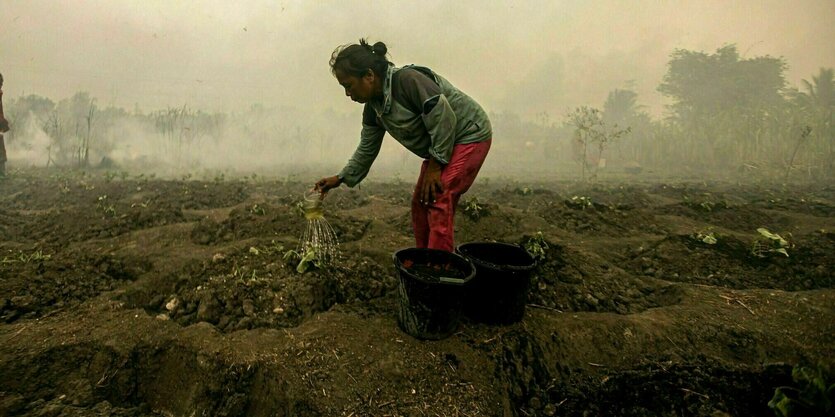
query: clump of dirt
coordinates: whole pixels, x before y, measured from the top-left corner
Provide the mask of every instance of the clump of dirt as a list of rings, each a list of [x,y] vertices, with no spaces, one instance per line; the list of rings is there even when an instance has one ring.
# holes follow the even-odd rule
[[[504,209],[493,203],[479,203],[484,206],[482,214],[476,218],[463,214],[456,216],[456,232],[455,239],[459,242],[488,241],[500,241],[509,239],[517,228],[521,220],[520,213]],[[409,223],[409,231],[411,234],[411,223]]]
[[[65,208],[38,215],[28,221],[29,240],[61,245],[73,242],[80,242],[92,239],[101,239],[114,237],[133,231],[159,226],[184,222],[186,219],[181,210],[165,201],[149,200],[140,204],[121,201],[112,202],[109,198],[99,199],[98,203],[84,208],[75,207]]]
[[[790,291],[832,287],[835,281],[823,265],[835,263],[835,241],[831,232],[810,235],[794,243],[795,247],[788,249],[789,257],[774,252],[763,258],[752,254],[752,243],[747,243],[732,235],[718,235],[715,244],[708,244],[692,235],[675,235],[666,237],[633,255],[633,259],[625,264],[626,269],[636,274],[673,281],[718,286],[737,289],[756,288],[772,288]]]
[[[538,341],[525,331],[519,330],[503,335],[504,344],[498,364],[499,372],[504,375],[508,394],[519,407],[520,415],[543,416],[577,416],[604,415],[638,417],[668,415],[708,416],[717,415],[768,415],[772,413],[767,404],[774,393],[774,387],[789,384],[791,380],[791,367],[784,365],[754,366],[732,366],[707,358],[698,358],[699,365],[677,364],[660,357],[655,361],[637,364],[629,370],[613,372],[600,365],[597,369],[579,368],[564,366],[549,366],[545,359],[550,356]]]
[[[0,318],[3,322],[10,323],[20,319],[28,319],[40,317],[46,314],[70,308],[105,291],[110,291],[136,279],[140,275],[152,269],[151,264],[145,260],[96,254],[59,252],[54,254],[35,251],[31,253],[21,253],[17,258],[7,259],[3,266],[7,278],[0,281],[0,294],[6,294],[0,301]]]
[[[140,275],[151,270],[151,264],[146,260],[108,255],[71,252],[60,252],[52,254],[36,251],[29,253],[21,253],[15,258],[7,259],[1,267],[6,278],[0,281],[0,294],[4,294],[0,301],[0,320],[7,323],[22,319],[36,318],[51,313],[76,306],[80,303],[105,291],[110,291],[136,279]]]
[[[244,239],[254,238],[301,237],[307,225],[307,221],[298,207],[265,203],[258,203],[235,208],[231,211],[227,219],[217,222],[208,218],[202,218],[191,231],[191,238],[193,242],[203,245],[208,245]],[[371,221],[358,219],[351,216],[337,214],[329,217],[333,220],[331,225],[337,237],[340,242],[348,242],[361,239]]]
[[[203,181],[167,181],[156,183],[151,187],[146,186],[145,190],[150,191],[159,196],[164,196],[171,205],[183,209],[197,210],[202,209],[210,209],[234,206],[242,203],[248,199],[250,195],[249,186],[245,183],[239,182],[231,183],[226,186],[220,186],[216,183]]]
[[[574,197],[561,201],[552,202],[541,208],[536,214],[540,216],[558,228],[581,234],[602,233],[608,234],[641,233],[663,234],[667,231],[652,215],[640,210],[633,209],[632,206],[615,204],[607,205],[593,200],[589,197]]]
[[[747,204],[736,206],[725,201],[714,202],[708,201],[688,201],[680,203],[661,207],[660,213],[686,217],[712,224],[731,230],[746,232],[751,232],[760,227],[765,227],[773,230],[785,228],[789,220],[784,216],[767,214]]]
[[[187,274],[182,274],[174,289],[167,291],[163,289],[155,294],[145,296],[146,304],[142,305],[146,310],[162,319],[171,319],[184,326],[203,321],[213,324],[222,331],[230,331],[263,327],[274,328],[294,327],[317,312],[326,311],[336,304],[366,301],[382,297],[397,286],[393,274],[369,258],[338,259],[332,266],[303,273],[296,272],[296,264],[289,264],[283,258],[283,247],[260,249],[253,247],[249,250],[217,256],[212,260],[191,265]],[[353,278],[357,276],[362,276],[361,281]]]
[[[622,314],[636,313],[652,308],[680,303],[682,289],[654,279],[644,279],[627,274],[604,261],[591,255],[555,244],[549,242],[544,259],[539,260],[531,275],[531,287],[528,299],[533,305],[565,311],[577,311],[608,312]]]
[[[306,223],[301,212],[294,211],[291,207],[282,205],[272,205],[268,203],[257,203],[249,205],[241,206],[234,208],[226,219],[219,223],[207,218],[201,219],[194,227],[191,234],[192,241],[202,245],[206,245],[243,239],[258,237],[301,236]]]
[[[790,197],[785,199],[777,198],[752,201],[752,206],[762,209],[773,210],[777,210],[805,214],[821,217],[835,217],[835,206],[823,201],[819,201],[813,197],[808,199],[806,198]]]

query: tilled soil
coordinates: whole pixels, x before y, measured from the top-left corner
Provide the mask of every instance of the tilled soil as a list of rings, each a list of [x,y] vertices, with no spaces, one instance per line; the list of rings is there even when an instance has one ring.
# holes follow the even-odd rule
[[[457,333],[440,341],[419,341],[397,328],[398,278],[391,254],[412,244],[409,209],[412,184],[368,183],[357,189],[334,189],[325,200],[325,214],[342,244],[334,264],[299,271],[298,258],[291,256],[306,225],[299,205],[308,184],[252,178],[200,181],[29,170],[0,182],[0,415],[63,416],[197,416],[682,416],[771,415],[767,403],[777,386],[791,385],[794,364],[834,365],[835,343],[835,189],[828,186],[783,186],[688,183],[556,183],[534,184],[478,182],[462,200],[456,219],[456,242],[493,241],[529,245],[541,236],[523,321],[505,326],[481,324],[465,317]],[[787,239],[786,253],[762,252],[762,227]]]

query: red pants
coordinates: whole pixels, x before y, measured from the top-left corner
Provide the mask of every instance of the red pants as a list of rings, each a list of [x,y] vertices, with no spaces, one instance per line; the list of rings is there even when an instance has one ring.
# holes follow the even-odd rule
[[[455,145],[449,163],[443,168],[441,176],[443,192],[435,198],[435,203],[425,204],[420,203],[420,189],[428,164],[428,160],[423,162],[416,188],[413,194],[411,210],[412,216],[412,222],[417,248],[426,248],[446,250],[450,252],[454,251],[454,219],[456,208],[460,198],[470,187],[474,181],[488,153],[492,139],[475,143]]]

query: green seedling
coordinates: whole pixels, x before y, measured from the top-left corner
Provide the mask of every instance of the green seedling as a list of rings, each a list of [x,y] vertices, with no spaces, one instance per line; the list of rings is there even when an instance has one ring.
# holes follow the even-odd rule
[[[533,194],[533,189],[529,187],[524,187],[520,188],[516,188],[513,193],[524,196],[528,196]]]
[[[113,179],[115,179],[117,175],[115,172],[107,171],[104,175],[104,181],[107,183],[109,183],[113,181]]]
[[[691,238],[702,243],[710,245],[714,245],[718,243],[718,239],[715,233],[710,229],[706,230],[697,232],[691,235]]]
[[[95,189],[95,186],[91,184],[89,184],[85,181],[83,180],[79,180],[78,185],[80,187],[87,191],[90,191]]]
[[[285,252],[284,246],[278,243],[274,240],[271,240],[270,244],[263,248],[250,248],[250,252],[251,254],[253,249],[261,253],[268,255],[280,254]]]
[[[257,204],[255,204],[249,209],[250,213],[257,215],[264,215],[266,214],[266,210],[261,206]]]
[[[18,262],[22,263],[27,264],[31,262],[40,262],[52,259],[50,254],[44,254],[42,250],[37,250],[28,255],[22,251],[19,252],[17,257],[4,257],[0,262],[0,263],[5,264],[17,263]]]
[[[463,213],[473,220],[478,220],[483,217],[487,216],[489,213],[486,206],[480,202],[475,196],[463,204]]]
[[[789,255],[787,250],[794,246],[780,235],[771,232],[765,228],[758,228],[757,232],[761,235],[755,239],[752,245],[751,253],[755,256],[761,258],[765,258],[774,253],[779,253],[789,258]]]
[[[310,270],[321,268],[321,263],[317,258],[314,246],[308,246],[300,253],[294,250],[289,250],[284,254],[283,258],[289,262],[295,263],[297,260],[296,271],[299,273],[304,273]]]
[[[813,367],[795,366],[792,371],[792,378],[795,386],[784,386],[776,388],[773,397],[767,404],[774,412],[777,417],[817,417],[832,416],[835,411],[835,382],[829,372],[822,366]]]
[[[594,203],[590,197],[582,196],[577,196],[575,195],[565,202],[569,205],[569,206],[583,210],[593,207]]]
[[[304,203],[303,201],[299,201],[294,204],[293,205],[291,209],[291,214],[295,215],[299,217],[304,217],[305,215]]]
[[[114,205],[108,203],[108,197],[106,194],[98,197],[97,207],[104,212],[104,214],[112,217],[116,215],[116,210]]]
[[[549,247],[548,243],[545,240],[542,232],[538,231],[534,236],[528,238],[523,244],[524,249],[538,262],[546,259],[546,252]]]

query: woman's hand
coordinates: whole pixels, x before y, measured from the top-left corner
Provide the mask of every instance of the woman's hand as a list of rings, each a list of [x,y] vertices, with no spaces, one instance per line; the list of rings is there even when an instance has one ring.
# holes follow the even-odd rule
[[[430,159],[421,185],[420,196],[420,203],[427,205],[435,202],[437,198],[443,191],[443,185],[441,179],[442,167],[438,162],[431,158]]]
[[[318,191],[323,198],[330,189],[338,187],[342,184],[342,180],[337,176],[332,176],[323,178],[317,181],[314,187],[314,191]]]

